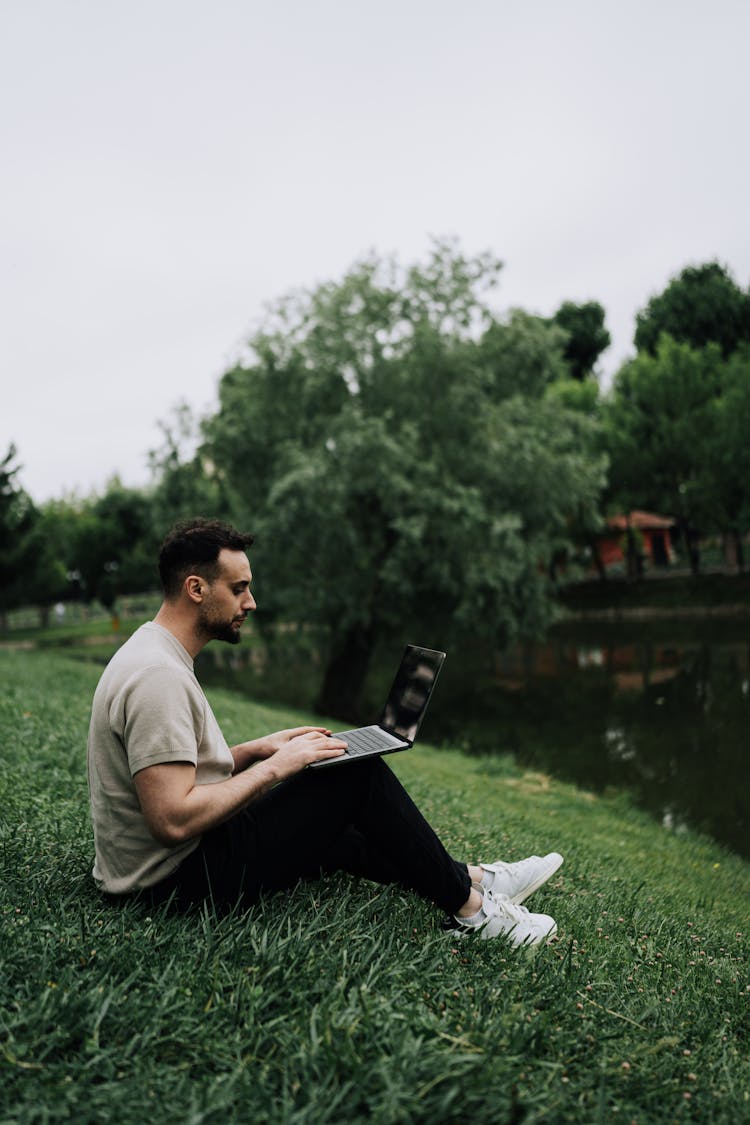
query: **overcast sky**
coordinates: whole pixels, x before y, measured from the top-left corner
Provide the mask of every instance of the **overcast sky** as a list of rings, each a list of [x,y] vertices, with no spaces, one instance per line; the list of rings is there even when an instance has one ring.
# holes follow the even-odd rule
[[[19,480],[37,501],[102,488],[115,472],[130,486],[148,482],[147,452],[161,441],[158,424],[184,399],[199,413],[214,405],[218,379],[270,300],[342,275],[364,253],[397,254],[403,264],[426,258],[432,236],[456,236],[465,252],[492,251],[506,262],[495,303],[550,315],[563,299],[601,301],[614,342],[602,364],[609,375],[631,351],[634,313],[684,265],[719,258],[745,288],[750,282],[750,154],[748,145],[750,6],[745,0],[463,0],[280,0],[266,4],[248,0],[0,0],[0,244],[2,407],[0,414],[0,459],[14,441],[23,467]]]

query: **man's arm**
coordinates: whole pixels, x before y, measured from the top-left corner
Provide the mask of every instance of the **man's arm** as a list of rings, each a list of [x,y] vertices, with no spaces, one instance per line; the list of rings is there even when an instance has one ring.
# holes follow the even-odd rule
[[[146,767],[135,774],[134,781],[144,818],[154,838],[169,847],[174,847],[220,824],[281,781],[292,776],[313,762],[341,755],[346,745],[340,740],[329,738],[320,728],[297,728],[304,733],[278,732],[290,736],[267,758],[250,770],[242,769],[225,781],[206,785],[195,785],[196,767],[189,762],[173,762]]]

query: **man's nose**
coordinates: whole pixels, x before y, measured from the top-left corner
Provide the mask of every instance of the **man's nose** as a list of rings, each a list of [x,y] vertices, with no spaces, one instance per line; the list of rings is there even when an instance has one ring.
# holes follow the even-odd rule
[[[246,591],[246,596],[242,608],[247,612],[251,612],[256,609],[256,602],[252,594],[248,591]]]

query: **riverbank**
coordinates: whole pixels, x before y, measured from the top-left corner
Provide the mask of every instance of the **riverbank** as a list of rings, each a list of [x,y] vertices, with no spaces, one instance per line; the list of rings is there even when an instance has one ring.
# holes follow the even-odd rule
[[[0,855],[0,971],[5,982],[2,1029],[0,1119],[16,1122],[113,1119],[128,1125],[167,1105],[171,1120],[325,1123],[379,1121],[575,1122],[616,1119],[641,1122],[745,1120],[750,1102],[749,1023],[750,865],[693,832],[671,837],[621,797],[599,797],[514,765],[509,757],[470,759],[454,751],[419,747],[390,761],[455,854],[471,858],[509,858],[555,847],[567,856],[561,872],[530,903],[557,916],[560,940],[540,952],[513,952],[499,943],[455,942],[441,931],[433,910],[400,891],[342,880],[300,887],[238,918],[174,918],[102,905],[90,884],[91,841],[86,812],[85,733],[97,668],[50,653],[0,653],[0,798],[3,810]],[[306,716],[212,690],[212,703],[230,742],[305,720]]]
[[[697,575],[653,571],[638,580],[630,580],[621,576],[587,580],[561,586],[558,592],[558,601],[564,613],[580,619],[651,619],[661,617],[688,619],[695,616],[734,617],[750,617],[750,573],[715,572]]]

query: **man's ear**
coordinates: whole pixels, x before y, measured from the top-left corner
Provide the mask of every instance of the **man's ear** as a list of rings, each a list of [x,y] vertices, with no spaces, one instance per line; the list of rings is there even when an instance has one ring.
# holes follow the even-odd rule
[[[184,587],[188,597],[192,601],[198,603],[202,602],[205,589],[207,584],[204,579],[196,575],[189,575],[185,580]]]

